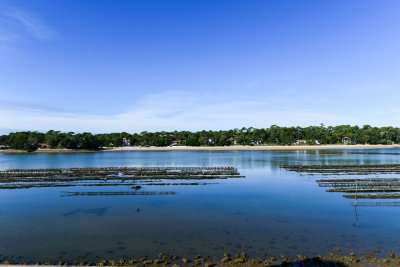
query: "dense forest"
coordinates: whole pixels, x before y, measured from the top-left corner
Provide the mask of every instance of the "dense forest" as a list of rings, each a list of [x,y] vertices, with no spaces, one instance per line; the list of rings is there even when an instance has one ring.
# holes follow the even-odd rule
[[[400,128],[390,127],[374,127],[367,125],[362,127],[346,125],[336,126],[324,126],[322,123],[320,126],[298,127],[281,127],[274,125],[268,128],[245,128],[228,130],[212,131],[201,131],[193,132],[187,131],[126,133],[128,132],[102,134],[63,132],[51,130],[45,133],[37,132],[17,132],[0,136],[0,144],[2,148],[18,149],[29,151],[33,151],[39,148],[59,148],[93,150],[97,150],[107,147],[117,147],[125,145],[140,146],[169,146],[173,145],[196,146],[218,146],[241,145],[297,145],[306,144],[310,145],[329,144],[394,144],[400,143]]]

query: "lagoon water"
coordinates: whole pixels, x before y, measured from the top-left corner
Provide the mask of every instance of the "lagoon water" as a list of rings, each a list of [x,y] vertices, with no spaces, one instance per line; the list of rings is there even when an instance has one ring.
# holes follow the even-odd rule
[[[159,152],[111,152],[64,154],[10,154],[0,153],[0,169],[19,168],[94,167],[107,166],[235,166],[246,178],[240,178],[208,181],[208,185],[178,186],[143,186],[142,191],[174,191],[177,195],[121,196],[78,196],[64,197],[62,191],[130,191],[130,186],[98,187],[67,187],[0,190],[0,256],[21,261],[44,261],[117,259],[122,258],[156,257],[160,252],[171,253],[180,256],[206,255],[220,258],[225,250],[234,254],[245,250],[251,257],[292,256],[301,253],[308,255],[323,254],[338,248],[344,253],[355,252],[361,254],[371,252],[378,247],[383,255],[400,250],[400,207],[352,207],[352,200],[343,198],[341,193],[328,193],[315,182],[320,176],[301,175],[281,168],[281,164],[365,164],[400,163],[400,150],[302,151],[273,152],[263,151],[181,151]]]

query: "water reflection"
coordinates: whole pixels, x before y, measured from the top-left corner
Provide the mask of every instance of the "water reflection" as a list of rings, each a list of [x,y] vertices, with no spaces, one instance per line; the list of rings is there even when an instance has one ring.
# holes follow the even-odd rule
[[[65,188],[37,188],[0,191],[0,250],[2,254],[34,261],[46,259],[63,260],[74,258],[96,260],[102,258],[139,257],[144,256],[155,257],[161,252],[189,256],[198,254],[221,257],[224,251],[235,253],[245,251],[253,257],[306,254],[323,254],[340,247],[343,253],[365,253],[380,245],[383,254],[399,249],[398,237],[393,233],[399,232],[400,213],[389,207],[374,209],[360,208],[362,202],[357,198],[357,206],[352,207],[353,200],[342,198],[342,193],[328,193],[315,182],[320,176],[302,176],[297,173],[289,172],[280,167],[285,164],[361,164],[400,163],[399,150],[378,150],[365,153],[343,151],[321,151],[269,152],[264,151],[172,152],[126,152],[49,155],[44,154],[22,155],[0,154],[0,169],[19,168],[129,166],[235,166],[247,179],[220,180],[207,186],[185,185],[143,185],[139,191],[174,191],[177,195],[100,196],[60,197]],[[132,191],[129,185],[123,185],[106,191]],[[87,187],[76,186],[73,190],[79,192],[87,192]],[[102,186],[92,186],[89,191],[105,191]]]
[[[226,165],[238,167],[242,169],[268,169],[278,171],[281,164],[305,164],[309,163],[318,164],[369,164],[390,163],[400,162],[398,155],[400,151],[399,149],[388,149],[384,150],[355,150],[299,151],[198,151],[166,151],[156,152],[152,151],[112,152],[57,154],[12,154],[0,153],[0,169],[21,168],[56,168],[83,167],[126,166],[225,166]]]

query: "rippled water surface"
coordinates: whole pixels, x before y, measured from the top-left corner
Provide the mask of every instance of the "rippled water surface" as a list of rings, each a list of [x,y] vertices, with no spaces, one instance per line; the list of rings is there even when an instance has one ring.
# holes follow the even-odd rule
[[[352,207],[352,200],[343,198],[341,193],[328,193],[315,182],[320,176],[301,175],[281,168],[281,164],[365,164],[400,163],[400,150],[393,150],[282,152],[242,151],[192,152],[175,151],[167,152],[110,152],[66,154],[0,154],[0,169],[21,168],[88,167],[113,166],[235,166],[245,178],[208,181],[208,185],[176,186],[143,186],[143,191],[175,191],[176,195],[80,196],[64,197],[62,191],[130,191],[130,186],[98,187],[67,187],[0,190],[0,254],[15,259],[36,261],[41,260],[87,260],[129,258],[145,256],[154,257],[163,252],[187,256],[199,254],[220,257],[225,250],[232,253],[246,251],[251,257],[325,253],[340,247],[344,253],[349,252],[366,253],[380,247],[382,254],[399,251],[400,223],[400,207]]]

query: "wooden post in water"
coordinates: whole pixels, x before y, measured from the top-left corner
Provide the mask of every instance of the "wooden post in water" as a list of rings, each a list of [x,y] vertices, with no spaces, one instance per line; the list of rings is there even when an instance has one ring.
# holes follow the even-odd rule
[[[357,201],[358,187],[358,179],[356,179],[355,182],[356,187],[356,191],[354,203],[355,215],[355,227],[357,227],[358,229],[359,225],[358,220],[357,205]]]

